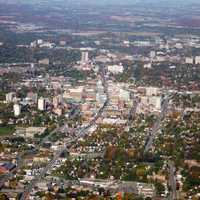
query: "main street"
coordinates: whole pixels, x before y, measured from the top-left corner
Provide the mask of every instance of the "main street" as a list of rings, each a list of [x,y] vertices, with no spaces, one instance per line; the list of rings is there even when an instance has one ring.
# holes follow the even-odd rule
[[[63,128],[65,128],[67,123],[63,124],[65,125],[59,126],[57,127],[41,140],[32,150],[28,151],[24,151],[18,154],[16,158],[17,158],[17,164],[15,170],[7,173],[3,176],[1,177],[0,182],[0,189],[2,188],[6,181],[7,181],[15,176],[15,172],[21,169],[23,165],[23,157],[27,154],[29,153],[33,153],[37,151],[43,144],[49,140],[49,138],[56,133],[60,132]],[[108,102],[108,98],[104,104],[100,109],[98,113],[91,121],[87,126],[80,129],[75,129],[72,131],[75,132],[78,130],[79,134],[76,135],[80,137],[82,132],[90,128],[94,125],[96,121],[103,112],[104,108],[106,107]],[[102,79],[104,87],[104,90],[108,97],[107,88],[107,85],[105,77],[105,72],[104,70],[101,74]]]
[[[161,124],[166,115],[169,102],[169,101],[171,98],[171,97],[167,95],[163,101],[161,112],[156,122],[155,122],[153,127],[149,134],[149,137],[145,145],[144,149],[144,153],[147,153],[152,147],[152,145],[156,135],[160,129],[161,128]]]
[[[76,141],[80,138],[87,134],[88,130],[92,127],[101,116],[104,110],[108,104],[109,103],[108,90],[106,81],[105,77],[105,73],[104,70],[101,74],[104,88],[107,98],[103,105],[99,110],[95,117],[92,119],[88,125],[82,128],[76,133],[74,138],[68,140],[55,154],[52,160],[41,170],[40,174],[34,177],[34,178],[25,188],[20,199],[23,200],[27,199],[28,196],[32,190],[35,186],[37,182],[38,182],[43,178],[44,178],[47,172],[50,171],[55,163],[59,158],[62,154],[62,153],[66,151],[72,143]]]
[[[167,112],[169,102],[171,98],[171,96],[166,95],[168,96],[164,99],[164,101],[162,105],[162,109],[160,115],[158,119],[155,123],[153,127],[151,132],[150,133],[150,137],[149,137],[147,142],[145,146],[144,153],[148,152],[151,148],[156,135],[160,129],[161,128],[161,124],[163,120],[164,119]],[[176,186],[176,179],[174,174],[175,172],[174,162],[170,161],[168,163],[169,178],[169,182],[170,190],[169,200],[175,200],[177,199]]]

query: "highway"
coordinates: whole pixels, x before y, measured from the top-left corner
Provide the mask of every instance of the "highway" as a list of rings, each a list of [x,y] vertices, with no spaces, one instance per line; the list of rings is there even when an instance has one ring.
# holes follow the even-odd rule
[[[161,125],[162,122],[165,117],[167,110],[169,102],[169,101],[171,98],[171,97],[167,95],[167,98],[166,96],[162,105],[161,112],[157,120],[154,124],[152,129],[149,134],[149,137],[145,145],[144,149],[144,153],[147,153],[152,147],[152,145],[156,135],[160,129]]]
[[[42,169],[39,175],[35,176],[33,180],[25,187],[24,192],[23,192],[21,197],[20,200],[26,200],[28,196],[32,190],[35,186],[37,182],[38,182],[43,178],[44,178],[47,172],[51,170],[56,161],[58,160],[62,153],[66,151],[72,143],[76,141],[87,133],[88,129],[92,127],[101,116],[104,110],[108,104],[109,103],[108,90],[108,89],[105,77],[105,73],[104,70],[101,74],[103,82],[104,89],[107,97],[107,99],[99,110],[95,117],[92,119],[88,125],[78,130],[74,138],[68,140],[55,154],[53,159],[47,164],[45,168]]]

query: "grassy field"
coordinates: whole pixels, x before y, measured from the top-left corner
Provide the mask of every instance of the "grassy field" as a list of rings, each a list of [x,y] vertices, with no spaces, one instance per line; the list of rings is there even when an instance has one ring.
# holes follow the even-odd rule
[[[3,136],[12,134],[14,131],[14,127],[12,126],[5,126],[1,127],[0,125],[0,136]]]

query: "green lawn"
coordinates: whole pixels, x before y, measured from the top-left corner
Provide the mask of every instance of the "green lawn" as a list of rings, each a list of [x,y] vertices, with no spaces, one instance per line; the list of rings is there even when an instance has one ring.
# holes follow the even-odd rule
[[[0,136],[3,136],[12,134],[14,131],[14,127],[12,126],[5,126],[1,127],[0,125]]]

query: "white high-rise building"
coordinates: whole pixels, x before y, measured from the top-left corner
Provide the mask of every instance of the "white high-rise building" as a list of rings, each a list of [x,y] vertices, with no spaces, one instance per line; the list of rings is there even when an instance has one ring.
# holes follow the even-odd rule
[[[46,103],[44,98],[42,97],[38,99],[38,109],[42,111],[44,111],[46,108]]]
[[[21,106],[18,104],[14,104],[13,107],[14,112],[14,116],[17,117],[21,114]]]
[[[81,54],[81,63],[83,64],[88,63],[89,59],[89,53],[87,51],[83,51]]]
[[[16,95],[14,92],[9,92],[11,93],[7,93],[6,96],[6,102],[9,103],[13,102],[14,99]]]
[[[38,46],[39,45],[43,43],[43,40],[42,39],[38,39],[37,42]]]
[[[152,59],[156,57],[156,52],[155,51],[151,51],[150,54],[150,58]]]
[[[33,64],[32,62],[30,65],[31,68],[34,68],[35,66],[34,62]]]

